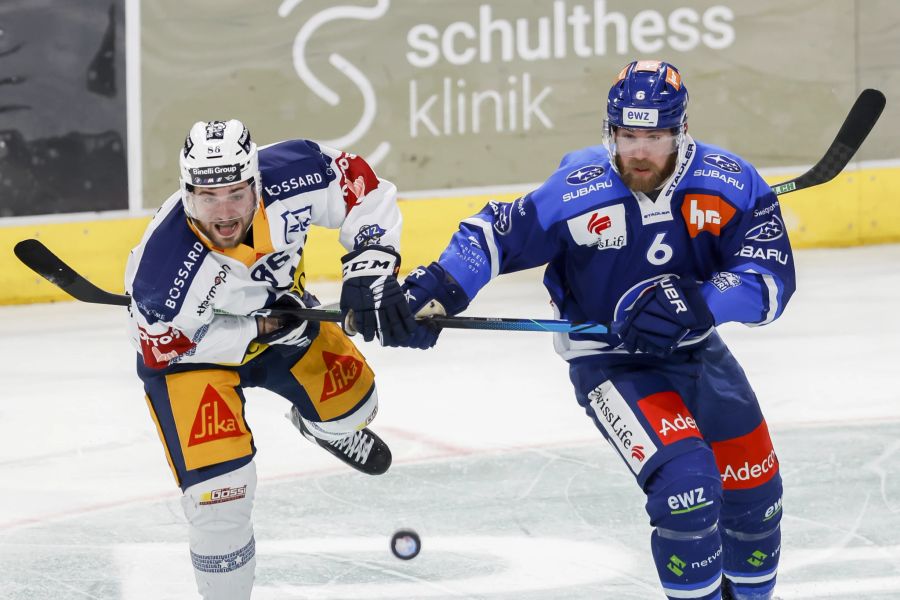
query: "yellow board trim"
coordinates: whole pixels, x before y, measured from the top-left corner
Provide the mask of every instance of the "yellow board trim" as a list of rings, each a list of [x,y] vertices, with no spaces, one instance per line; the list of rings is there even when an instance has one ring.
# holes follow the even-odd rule
[[[830,183],[782,196],[782,209],[794,248],[837,247],[900,242],[900,167],[874,167],[843,173]],[[36,237],[83,275],[102,288],[119,293],[123,291],[123,275],[128,253],[141,239],[150,217],[119,219],[0,227],[0,305],[67,300],[68,296],[30,271],[13,256],[12,249],[19,240]],[[404,228],[401,246],[403,273],[437,258],[462,219],[475,213],[490,200],[511,201],[519,194],[495,194],[401,200],[400,207],[404,217]],[[338,231],[312,227],[304,254],[304,271],[310,281],[340,278],[340,257],[346,252],[338,241]],[[771,185],[789,179],[792,174],[766,178]]]

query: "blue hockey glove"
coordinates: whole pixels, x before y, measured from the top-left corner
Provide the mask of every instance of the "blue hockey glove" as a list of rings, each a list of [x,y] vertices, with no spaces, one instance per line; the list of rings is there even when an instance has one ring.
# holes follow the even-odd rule
[[[279,326],[274,330],[257,337],[255,341],[272,346],[284,346],[286,350],[301,348],[309,345],[319,332],[319,323],[302,320],[298,318],[292,318],[288,311],[293,308],[311,308],[319,305],[318,300],[311,294],[305,293],[301,296],[295,292],[291,291],[284,294],[268,307],[252,312],[251,316],[275,319],[279,322]]]
[[[698,284],[692,280],[670,276],[661,280],[638,298],[632,309],[625,314],[624,321],[615,321],[612,326],[613,332],[619,335],[627,351],[633,353],[639,351],[661,357],[669,356],[681,341],[690,336],[702,334],[715,325],[714,318],[700,292]]]
[[[421,266],[413,270],[404,281],[402,289],[411,312],[417,319],[415,329],[410,337],[390,345],[422,349],[428,349],[435,345],[442,328],[426,317],[434,315],[453,315],[463,311],[469,305],[469,299],[459,284],[436,261],[427,267]]]
[[[383,346],[408,338],[415,328],[415,323],[396,277],[401,257],[392,249],[374,244],[349,253],[342,258],[343,268],[343,283],[340,300],[343,330],[349,335],[361,333],[365,341],[371,341],[377,336]]]

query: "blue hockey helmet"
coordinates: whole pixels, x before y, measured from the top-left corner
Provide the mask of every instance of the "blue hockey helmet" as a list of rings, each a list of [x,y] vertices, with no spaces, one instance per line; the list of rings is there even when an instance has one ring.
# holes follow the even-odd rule
[[[608,94],[606,121],[609,127],[660,129],[681,128],[686,121],[686,110],[688,102],[688,93],[677,68],[666,62],[652,60],[632,61],[621,70]]]

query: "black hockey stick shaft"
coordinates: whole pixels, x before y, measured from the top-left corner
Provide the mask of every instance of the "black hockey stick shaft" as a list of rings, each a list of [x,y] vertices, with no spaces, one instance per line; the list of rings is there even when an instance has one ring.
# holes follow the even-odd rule
[[[98,287],[79,274],[37,239],[26,239],[16,244],[14,252],[21,262],[77,300],[88,303],[122,306],[130,306],[131,300],[129,295],[112,293]],[[447,316],[428,317],[434,323],[447,328],[492,330],[603,333],[608,332],[608,326],[597,323],[585,323],[577,324],[561,320]],[[284,315],[306,320],[338,322],[342,320],[341,311],[321,308],[272,309],[272,316]]]
[[[808,171],[794,179],[772,186],[773,192],[778,195],[800,190],[826,183],[838,175],[846,166],[860,147],[878,120],[886,104],[886,98],[881,91],[873,89],[864,89],[852,107],[834,140],[822,158]]]

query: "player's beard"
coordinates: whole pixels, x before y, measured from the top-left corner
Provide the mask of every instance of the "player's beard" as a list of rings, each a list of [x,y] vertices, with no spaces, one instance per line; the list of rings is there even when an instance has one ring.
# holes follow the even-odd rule
[[[636,192],[648,193],[660,187],[665,180],[669,178],[674,171],[677,155],[674,151],[668,157],[662,168],[657,167],[655,163],[648,160],[631,159],[624,164],[621,156],[616,156],[616,165],[622,180],[629,189]],[[649,172],[639,174],[635,169],[645,169]]]

